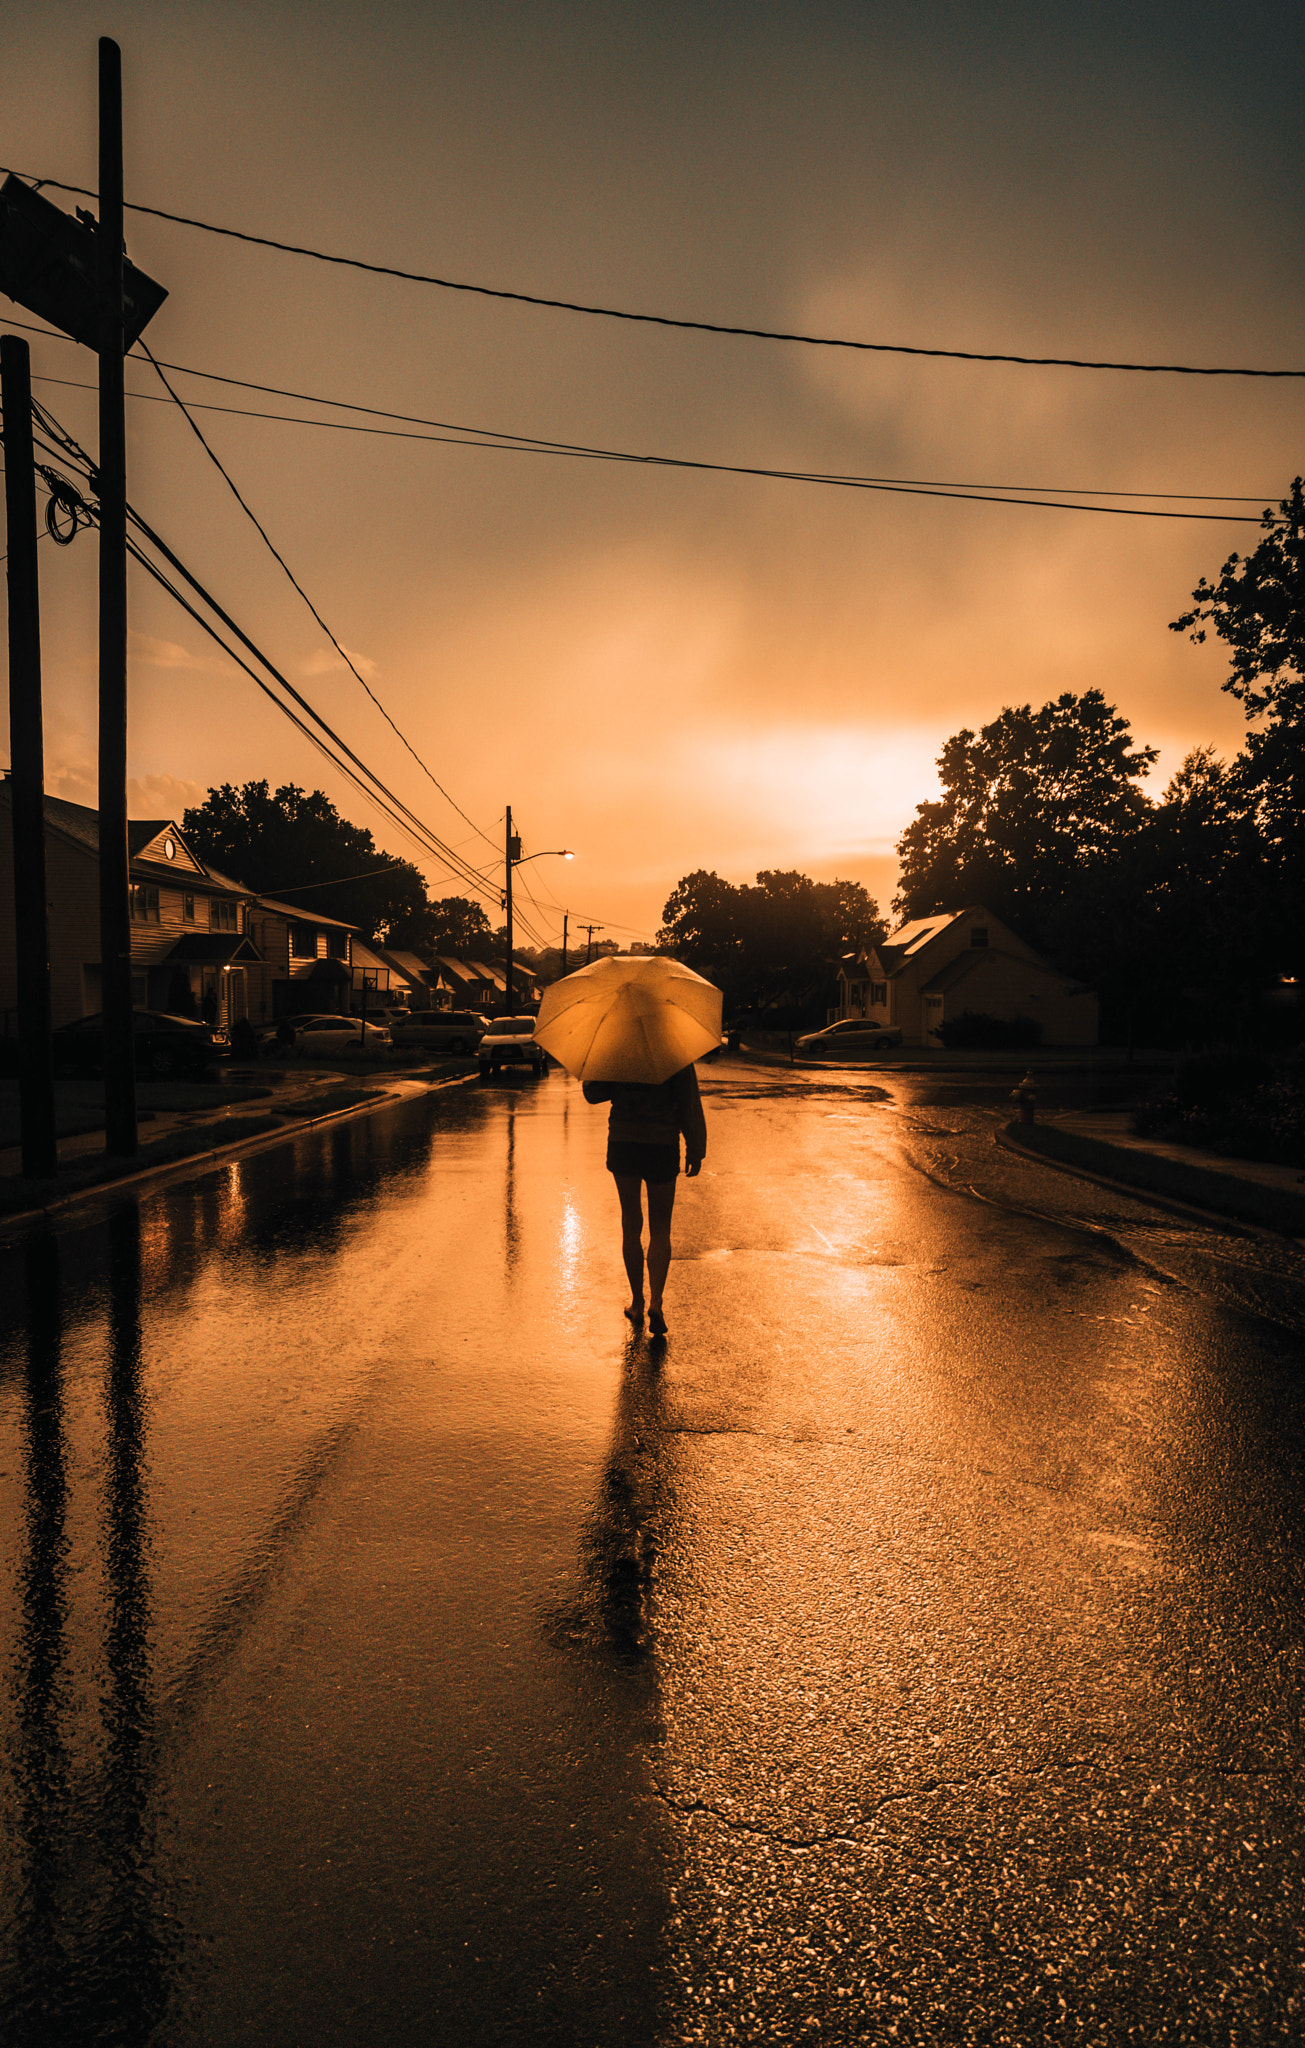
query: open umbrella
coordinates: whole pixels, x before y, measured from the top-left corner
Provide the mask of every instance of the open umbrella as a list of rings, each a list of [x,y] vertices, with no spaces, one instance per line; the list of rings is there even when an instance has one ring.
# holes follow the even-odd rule
[[[546,988],[535,1027],[535,1039],[579,1080],[659,1084],[720,1044],[723,997],[721,991],[678,961],[660,956],[615,955],[598,960]]]

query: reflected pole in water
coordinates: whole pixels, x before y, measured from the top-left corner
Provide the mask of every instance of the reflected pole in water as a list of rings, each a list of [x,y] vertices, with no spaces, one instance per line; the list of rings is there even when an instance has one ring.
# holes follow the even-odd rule
[[[64,1733],[68,1606],[67,1478],[64,1433],[58,1247],[54,1238],[36,1238],[29,1244],[25,1259],[28,1321],[24,1554],[20,1577],[22,1632],[19,1654],[18,1751],[16,1762],[16,1807],[24,1861],[21,1897],[17,1903],[16,1986],[3,1999],[5,2038],[14,2043],[46,2039],[47,2017],[57,2006],[68,1960],[61,1939],[68,1870],[71,1805],[71,1762]]]
[[[153,1809],[157,1753],[150,1646],[152,1615],[145,1486],[146,1439],[142,1363],[140,1218],[135,1206],[118,1211],[110,1221],[109,1351],[106,1388],[108,1438],[103,1517],[108,1607],[105,1641],[105,1769],[99,1815],[100,1842],[106,1887],[105,1921],[99,1959],[99,1995],[120,2031],[109,2038],[144,2041],[161,2016],[167,1996],[169,1947],[159,1927]]]

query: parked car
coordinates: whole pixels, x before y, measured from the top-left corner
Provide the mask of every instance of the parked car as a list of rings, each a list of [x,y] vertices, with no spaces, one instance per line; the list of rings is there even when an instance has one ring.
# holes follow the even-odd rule
[[[795,1048],[808,1053],[833,1055],[843,1052],[862,1052],[870,1050],[883,1050],[902,1044],[902,1032],[900,1027],[865,1019],[843,1019],[813,1032],[803,1034],[794,1039]]]
[[[201,1075],[225,1046],[225,1038],[207,1024],[171,1014],[137,1010],[132,1017],[136,1069],[142,1074],[161,1078],[180,1074]],[[86,1074],[102,1069],[104,1058],[103,1013],[95,1013],[53,1030],[51,1037],[56,1072]]]
[[[405,1022],[411,1014],[407,1006],[380,1002],[368,1002],[365,1013],[367,1021],[392,1030],[396,1024]],[[358,1019],[364,1014],[359,1003],[355,1002],[351,1014]]]
[[[411,1011],[406,1018],[392,1026],[393,1043],[399,1048],[415,1047],[457,1056],[473,1054],[486,1030],[486,1018],[475,1011]]]
[[[537,1074],[545,1073],[549,1056],[534,1038],[535,1019],[532,1015],[495,1018],[489,1022],[477,1052],[480,1075],[485,1078],[497,1073],[504,1066],[528,1066]]]
[[[294,1051],[310,1057],[315,1054],[332,1057],[352,1051],[364,1050],[371,1052],[391,1045],[391,1035],[387,1027],[374,1024],[368,1019],[364,1028],[362,1020],[337,1014],[323,1013],[291,1017],[287,1020],[294,1028]],[[276,1033],[274,1029],[269,1036],[271,1044],[276,1045]]]

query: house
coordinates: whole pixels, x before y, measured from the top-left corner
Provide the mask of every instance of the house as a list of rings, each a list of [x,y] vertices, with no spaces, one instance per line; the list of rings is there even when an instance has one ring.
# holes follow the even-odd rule
[[[943,912],[904,924],[885,941],[844,961],[839,969],[840,1003],[832,1018],[859,1018],[900,1028],[903,1043],[939,1046],[938,1025],[967,1011],[1004,1019],[1028,1016],[1040,1025],[1044,1044],[1095,1045],[1098,1041],[1098,1001],[1096,993],[1058,972],[1008,926],[980,905],[957,912]]]
[[[128,828],[132,993],[134,1006],[209,1017],[224,1029],[242,1017],[255,1015],[263,993],[264,958],[250,927],[251,893],[197,859],[173,820],[131,821]],[[94,809],[47,795],[44,801],[52,1023],[58,1026],[99,1010],[103,1004],[99,920],[99,816]],[[7,1035],[17,1029],[17,973],[13,883],[12,788],[8,774],[0,785],[0,1027]]]
[[[301,908],[259,896],[196,855],[175,820],[130,821],[128,830],[133,1004],[138,1008],[205,1017],[225,1031],[242,1018],[258,1024],[305,1011],[348,1011],[355,928]],[[99,918],[99,819],[97,810],[48,795],[44,799],[52,1022],[57,1028],[102,1007]],[[0,784],[0,1034],[17,1030],[17,970],[13,904],[12,791],[8,775]]]
[[[355,928],[339,920],[269,897],[251,897],[250,931],[269,968],[267,1007],[260,1011],[257,1022],[317,1012],[349,1014],[354,975],[354,948],[358,942]]]
[[[376,948],[380,958],[393,970],[392,986],[406,989],[409,1008],[416,1011],[451,1007],[451,990],[449,984],[436,967],[428,966],[417,954],[400,949]]]

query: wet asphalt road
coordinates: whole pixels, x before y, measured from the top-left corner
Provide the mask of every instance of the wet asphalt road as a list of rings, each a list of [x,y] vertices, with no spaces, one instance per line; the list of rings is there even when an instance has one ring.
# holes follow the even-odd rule
[[[107,1198],[74,1229],[0,1250],[0,1825],[0,2040],[26,2044],[221,2044],[895,2042],[1258,2043],[1305,2036],[1301,1699],[1305,1253],[1293,1245],[1172,1216],[998,1151],[1008,1085],[861,1072],[807,1077],[723,1062],[703,1073],[711,1145],[701,1180],[680,1184],[665,1347],[628,1337],[603,1119],[565,1078],[449,1091],[141,1197]]]

